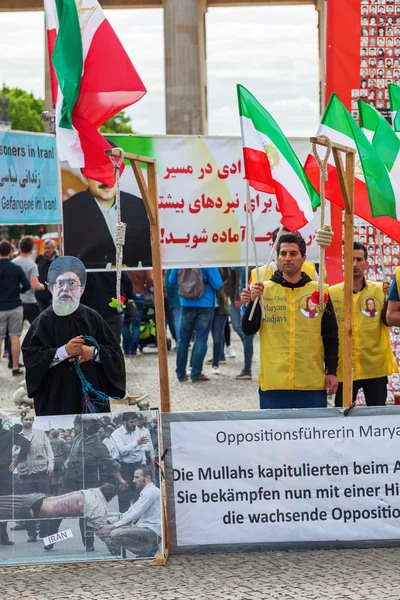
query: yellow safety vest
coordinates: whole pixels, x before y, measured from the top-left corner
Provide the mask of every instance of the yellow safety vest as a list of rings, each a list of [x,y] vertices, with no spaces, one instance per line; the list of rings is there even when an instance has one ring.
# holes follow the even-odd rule
[[[265,311],[265,320],[262,320],[260,330],[260,363],[259,384],[260,390],[325,390],[324,358],[324,349],[321,334],[321,320],[322,316],[318,308],[309,304],[311,294],[318,289],[318,283],[314,281],[307,283],[304,287],[292,289],[284,287],[272,281],[268,281],[264,285],[263,299]],[[325,286],[325,293],[329,288]]]
[[[362,291],[353,294],[353,337],[352,358],[353,380],[376,378],[386,376],[399,371],[391,346],[389,330],[381,320],[382,311],[384,307],[384,295],[381,282],[366,281],[366,285]],[[338,380],[343,381],[344,316],[344,284],[341,283],[330,287],[330,296],[333,303],[339,330],[339,355]]]
[[[312,280],[316,280],[316,268],[314,264],[309,262],[304,262],[301,270],[307,274]],[[273,265],[269,265],[266,277],[265,277],[264,281],[269,281],[274,273]],[[251,283],[257,282],[257,271],[255,267],[251,272]],[[267,265],[262,265],[264,266],[259,267],[260,279],[262,282],[266,266]]]

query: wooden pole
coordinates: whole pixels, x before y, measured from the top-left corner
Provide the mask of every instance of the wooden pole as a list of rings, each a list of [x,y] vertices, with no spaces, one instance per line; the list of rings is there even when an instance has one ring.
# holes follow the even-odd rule
[[[352,363],[352,338],[353,316],[353,251],[354,229],[354,184],[355,150],[350,152],[347,148],[345,152],[346,160],[346,169],[344,169],[342,159],[338,149],[333,147],[333,153],[344,200],[345,213],[344,216],[344,322],[343,367],[343,406],[346,407],[350,406],[352,402],[352,386],[353,382]]]
[[[165,317],[163,284],[159,226],[158,197],[155,159],[141,156],[135,154],[125,153],[124,158],[129,160],[139,187],[150,222],[151,244],[153,274],[155,313],[156,317],[160,391],[160,400],[161,412],[171,412],[167,352],[166,327]],[[105,150],[105,154],[120,157],[120,149]],[[140,162],[147,164],[147,184],[140,166]]]

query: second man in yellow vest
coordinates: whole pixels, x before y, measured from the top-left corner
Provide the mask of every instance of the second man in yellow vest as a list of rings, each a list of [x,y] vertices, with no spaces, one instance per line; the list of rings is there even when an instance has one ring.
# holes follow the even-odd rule
[[[353,252],[353,339],[352,358],[353,380],[353,402],[359,390],[363,389],[367,406],[385,405],[387,396],[387,384],[388,376],[399,371],[392,351],[388,327],[386,320],[386,306],[385,295],[389,292],[390,284],[366,280],[364,274],[367,267],[367,248],[362,244],[354,241]],[[339,328],[339,360],[338,375],[339,385],[335,400],[335,405],[341,407],[342,403],[344,324],[344,283],[330,287],[330,294],[334,306]]]

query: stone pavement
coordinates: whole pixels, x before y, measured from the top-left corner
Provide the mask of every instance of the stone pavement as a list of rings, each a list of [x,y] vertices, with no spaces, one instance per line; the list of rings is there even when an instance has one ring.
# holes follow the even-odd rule
[[[188,599],[207,600],[212,598],[216,600],[296,600],[400,600],[400,575],[395,566],[400,558],[400,548],[260,553],[218,555],[172,556],[164,567],[155,566],[153,562],[127,562],[60,564],[41,566],[7,567],[0,568],[0,600],[109,600],[183,600]],[[253,410],[258,408],[257,390],[258,354],[258,340],[255,345],[254,375],[252,381],[237,382],[234,377],[242,369],[241,344],[233,333],[233,343],[238,356],[221,366],[221,375],[212,377],[212,381],[198,384],[176,382],[174,371],[175,352],[169,353],[172,407],[173,411],[220,410],[226,409]],[[159,405],[157,354],[149,349],[148,353],[127,362],[128,388],[130,394],[148,394],[151,408]],[[6,360],[0,359],[0,408],[12,408],[11,396],[17,384],[6,367]],[[205,367],[205,373],[209,373],[212,367]]]
[[[240,600],[398,600],[400,596],[400,574],[395,565],[400,557],[400,549],[371,549],[367,550],[343,550],[186,556],[171,557],[165,567],[157,567],[147,562],[107,563],[0,568],[0,597],[5,600],[109,600]]]

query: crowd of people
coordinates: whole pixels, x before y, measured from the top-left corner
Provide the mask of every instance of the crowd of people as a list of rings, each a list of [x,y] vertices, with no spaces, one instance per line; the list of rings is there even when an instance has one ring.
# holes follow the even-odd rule
[[[94,552],[95,535],[102,540],[113,554],[118,555],[127,550],[138,556],[155,556],[161,537],[161,517],[158,460],[158,423],[156,417],[150,413],[145,417],[142,413],[126,412],[98,417],[90,415],[76,415],[70,428],[54,428],[47,430],[35,427],[35,417],[29,414],[22,417],[21,422],[10,426],[10,421],[0,420],[0,546],[15,546],[8,533],[8,521],[14,521],[13,531],[27,531],[26,543],[32,543],[57,533],[64,517],[78,517],[84,552]],[[117,495],[118,509],[111,513],[106,506]],[[53,550],[54,543],[43,546],[45,551]]]

